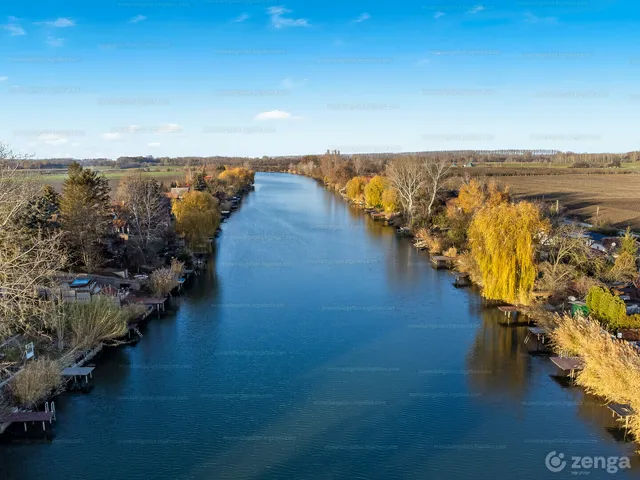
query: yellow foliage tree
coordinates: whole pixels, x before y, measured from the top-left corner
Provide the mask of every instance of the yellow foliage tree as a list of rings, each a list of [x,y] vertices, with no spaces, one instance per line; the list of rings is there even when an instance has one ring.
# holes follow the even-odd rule
[[[353,201],[358,202],[364,201],[364,190],[367,183],[367,178],[360,176],[356,176],[349,180],[346,185],[346,193],[347,197]]]
[[[172,207],[172,212],[176,219],[176,231],[184,236],[188,243],[194,248],[205,248],[209,245],[208,239],[214,235],[220,223],[220,216],[218,202],[213,196],[205,192],[194,191],[190,191],[183,196],[182,200],[175,200]]]
[[[453,205],[461,209],[465,213],[472,213],[484,206],[495,206],[508,201],[509,199],[508,189],[501,189],[494,180],[487,185],[475,179],[471,179],[460,187],[458,197],[453,201]]]
[[[385,189],[388,185],[388,181],[384,176],[377,175],[372,178],[366,185],[364,189],[365,202],[367,207],[376,208],[382,207],[382,196]]]
[[[532,297],[532,293],[537,272],[535,257],[536,247],[542,236],[550,227],[548,221],[542,218],[539,208],[532,203],[524,202],[513,204],[503,202],[497,205],[487,205],[477,210],[469,229],[469,241],[471,248],[471,253],[481,272],[484,296],[489,299],[500,300],[516,304],[530,304]]]
[[[251,184],[254,182],[255,171],[242,167],[236,167],[234,168],[227,168],[218,175],[218,180],[219,180],[230,186],[234,193]]]
[[[397,191],[393,186],[389,185],[384,190],[382,194],[381,201],[382,207],[386,213],[391,213],[396,212],[401,208],[400,202]]]

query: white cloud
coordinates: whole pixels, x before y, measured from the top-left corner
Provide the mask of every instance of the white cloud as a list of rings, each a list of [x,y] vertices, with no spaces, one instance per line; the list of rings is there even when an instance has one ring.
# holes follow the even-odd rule
[[[62,137],[61,135],[53,133],[43,133],[38,136],[38,141],[45,144],[50,145],[56,146],[65,144],[69,141],[66,137]]]
[[[286,78],[282,80],[281,84],[283,88],[287,89],[291,89],[294,87],[294,83],[292,79],[290,78]]]
[[[118,140],[122,138],[121,134],[117,132],[109,132],[101,134],[101,137],[106,140],[111,141]]]
[[[475,14],[485,9],[485,7],[481,5],[477,5],[468,11],[468,13],[473,14]]]
[[[362,13],[357,19],[353,20],[353,23],[360,23],[365,21],[371,18],[369,13],[364,12],[366,13]]]
[[[163,134],[181,132],[184,130],[183,127],[177,124],[171,123],[167,123],[169,124],[164,124],[154,129],[155,133],[159,134]]]
[[[58,19],[52,21],[36,22],[36,24],[50,26],[60,28],[72,27],[76,25],[74,21],[68,18],[56,18]]]
[[[238,23],[243,22],[251,17],[246,13],[243,13],[233,20],[233,22]]]
[[[50,36],[46,38],[46,43],[50,46],[56,48],[60,47],[64,45],[64,39]]]
[[[431,62],[430,61],[429,59],[422,59],[417,62],[416,63],[417,66],[423,66]]]
[[[136,15],[129,20],[129,23],[137,23],[143,21],[147,19],[147,17],[143,15]]]
[[[288,120],[296,118],[290,113],[284,111],[276,110],[269,111],[260,113],[254,117],[254,120],[264,121],[271,120]]]
[[[305,27],[310,26],[307,20],[302,18],[298,19],[288,18],[282,17],[286,14],[293,12],[292,11],[281,6],[277,7],[271,7],[267,9],[267,13],[271,16],[271,21],[272,25],[276,28],[289,27]]]
[[[8,80],[8,76],[0,76],[0,82],[3,81],[4,81]]]
[[[142,128],[140,126],[136,125],[129,125],[127,128],[128,132],[133,133],[139,132],[138,131]]]
[[[149,147],[159,147],[161,144],[158,142],[151,142],[146,145]]]
[[[441,17],[447,15],[443,12],[436,12],[434,15],[434,19],[437,19]]]
[[[17,36],[26,35],[26,32],[18,22],[18,18],[10,16],[8,19],[8,23],[1,27],[10,32],[11,36]]]

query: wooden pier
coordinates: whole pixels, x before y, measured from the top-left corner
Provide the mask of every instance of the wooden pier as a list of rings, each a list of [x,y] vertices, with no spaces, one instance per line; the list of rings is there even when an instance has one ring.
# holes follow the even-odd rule
[[[431,260],[432,266],[436,269],[450,269],[454,266],[455,258],[446,256],[431,256]]]
[[[626,437],[629,425],[629,420],[632,415],[636,415],[634,409],[628,404],[610,403],[606,406],[612,411],[612,416],[617,417],[620,422],[624,423],[624,437],[623,441],[626,441]]]
[[[551,357],[550,360],[562,371],[563,376],[567,376],[573,381],[577,372],[581,371],[584,367],[584,362],[582,358],[578,357]]]

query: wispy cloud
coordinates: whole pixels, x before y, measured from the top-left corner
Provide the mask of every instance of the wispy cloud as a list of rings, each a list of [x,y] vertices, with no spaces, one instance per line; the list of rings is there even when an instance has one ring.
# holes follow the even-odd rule
[[[301,86],[307,82],[306,78],[298,81],[293,79],[289,77],[283,79],[281,83],[282,88],[289,90],[296,88]]]
[[[121,133],[117,132],[106,132],[101,135],[102,138],[106,140],[111,141],[120,140],[122,137]]]
[[[439,12],[441,11],[434,13],[434,19],[437,19],[446,15],[444,12]]]
[[[168,124],[163,124],[158,127],[153,131],[158,134],[164,134],[182,132],[184,129],[181,125],[173,123],[166,123]]]
[[[473,14],[475,14],[485,10],[485,7],[481,5],[477,5],[469,10],[468,13]]]
[[[146,145],[149,147],[157,147],[161,146],[161,143],[157,142],[151,142]]]
[[[285,111],[275,110],[260,113],[254,117],[254,120],[264,121],[279,120],[290,120],[296,118],[290,113]]]
[[[430,63],[430,60],[428,59],[422,59],[416,62],[416,66],[423,66]]]
[[[8,80],[8,76],[0,76],[0,82],[2,82]]]
[[[15,36],[26,35],[26,32],[19,23],[19,20],[15,17],[10,16],[8,19],[8,23],[1,26],[11,34],[11,36]]]
[[[369,14],[365,12],[361,14],[357,19],[353,20],[353,23],[361,23],[371,18],[370,14]]]
[[[64,39],[50,36],[46,38],[46,43],[50,46],[54,48],[62,47],[64,44]]]
[[[539,17],[529,12],[524,13],[525,18],[525,22],[529,23],[544,24],[556,24],[559,20],[555,17]]]
[[[50,145],[56,146],[65,144],[68,142],[68,138],[55,133],[43,133],[38,136],[38,142]]]
[[[284,17],[284,15],[292,12],[292,11],[282,6],[277,6],[275,7],[271,7],[267,9],[267,13],[271,16],[271,21],[272,25],[276,28],[291,27],[306,27],[310,26],[307,20],[303,18],[297,19]]]
[[[43,25],[60,28],[72,27],[76,25],[76,24],[72,19],[66,18],[61,18],[63,17],[59,18],[55,19],[57,20],[50,21],[36,22],[36,24]]]
[[[147,19],[147,17],[143,15],[136,15],[129,20],[129,23],[138,23]]]
[[[240,23],[245,21],[251,17],[246,13],[243,13],[237,17],[232,21],[235,23]]]

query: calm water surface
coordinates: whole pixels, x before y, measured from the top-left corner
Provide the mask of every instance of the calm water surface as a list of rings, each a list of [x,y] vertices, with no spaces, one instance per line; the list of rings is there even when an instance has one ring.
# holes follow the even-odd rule
[[[548,358],[528,355],[524,329],[502,327],[503,315],[485,306],[479,296],[469,289],[454,289],[449,273],[430,269],[427,258],[389,228],[376,223],[310,179],[282,174],[257,174],[256,188],[224,227],[213,262],[186,293],[175,300],[175,312],[150,322],[138,346],[108,350],[97,362],[94,390],[88,395],[65,395],[57,399],[58,419],[52,444],[0,446],[0,479],[300,479],[314,478],[383,479],[570,478],[571,468],[553,475],[545,466],[545,455],[554,450],[568,456],[631,456],[633,446],[616,441],[607,428],[614,425],[609,412],[579,388],[566,388],[550,377],[554,370]],[[614,474],[592,470],[588,478],[629,478],[638,475],[636,458],[632,458],[633,470]]]

